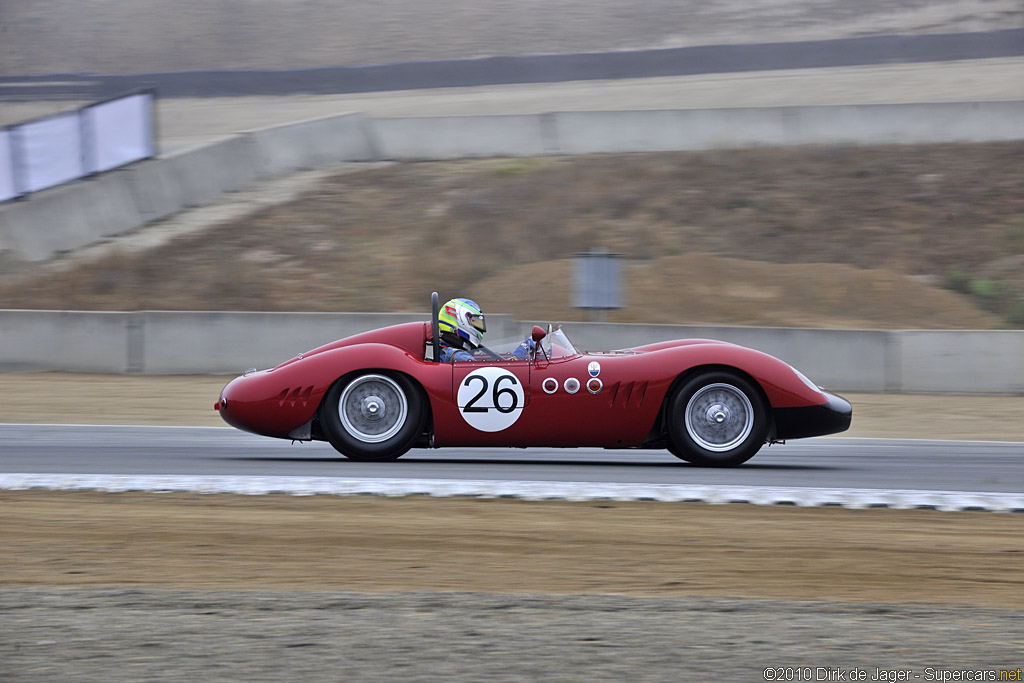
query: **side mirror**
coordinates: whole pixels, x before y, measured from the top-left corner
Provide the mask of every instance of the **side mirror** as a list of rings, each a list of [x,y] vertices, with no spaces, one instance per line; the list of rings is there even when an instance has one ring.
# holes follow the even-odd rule
[[[538,355],[538,351],[544,355],[545,359],[547,359],[547,352],[540,343],[549,333],[541,327],[535,325],[532,330],[531,337],[535,344],[530,353],[530,360],[536,360]]]

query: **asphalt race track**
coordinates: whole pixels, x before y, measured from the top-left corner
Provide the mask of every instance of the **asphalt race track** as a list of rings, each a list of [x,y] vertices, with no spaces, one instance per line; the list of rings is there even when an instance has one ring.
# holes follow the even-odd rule
[[[345,460],[326,443],[297,443],[260,437],[225,428],[94,426],[0,425],[0,474],[183,475],[250,477],[310,477],[356,479],[462,480],[713,485],[759,487],[826,487],[830,488],[1024,493],[1024,443],[828,438],[811,439],[763,448],[751,461],[735,470],[695,468],[662,451],[610,451],[599,449],[453,449],[413,450],[395,462],[364,463]]]
[[[674,76],[706,74],[1012,57],[1024,55],[1024,29],[1007,29],[987,32],[913,35],[883,35],[797,42],[702,46],[647,50],[410,62],[361,66],[343,66],[278,70],[258,69],[201,70],[135,74],[45,74],[0,76],[0,100],[29,100],[44,97],[102,98],[140,88],[157,88],[161,97],[219,97],[230,96],[359,93],[431,88]]]

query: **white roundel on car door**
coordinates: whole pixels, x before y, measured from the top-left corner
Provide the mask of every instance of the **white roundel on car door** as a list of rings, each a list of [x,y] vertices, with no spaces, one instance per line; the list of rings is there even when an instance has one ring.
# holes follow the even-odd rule
[[[524,391],[520,380],[508,370],[496,367],[485,367],[473,371],[464,378],[459,386],[457,394],[457,403],[460,413],[469,425],[481,431],[490,432],[501,431],[510,427],[518,420],[524,405]]]

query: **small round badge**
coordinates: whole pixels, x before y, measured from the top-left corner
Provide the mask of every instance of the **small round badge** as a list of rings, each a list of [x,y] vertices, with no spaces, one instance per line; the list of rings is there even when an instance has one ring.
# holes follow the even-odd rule
[[[574,394],[579,391],[580,387],[580,383],[578,379],[574,378],[567,378],[564,382],[564,388],[566,392],[570,394]]]
[[[586,386],[588,390],[591,394],[596,394],[600,392],[603,387],[603,381],[596,377],[589,379]]]
[[[588,364],[588,372],[591,377],[598,377],[601,371],[601,366],[597,361],[593,361]]]
[[[546,394],[552,394],[556,392],[558,388],[558,381],[552,377],[548,377],[543,381],[542,386],[543,389]]]

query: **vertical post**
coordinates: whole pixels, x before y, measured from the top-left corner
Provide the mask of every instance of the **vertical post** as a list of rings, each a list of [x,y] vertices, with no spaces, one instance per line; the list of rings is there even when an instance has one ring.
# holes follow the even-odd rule
[[[15,144],[13,129],[9,127],[0,127],[0,202],[19,197],[18,183],[14,148]]]
[[[607,311],[624,307],[624,298],[621,294],[620,274],[621,268],[621,254],[608,252],[602,249],[593,249],[589,252],[575,254],[573,286],[573,307],[590,311],[590,321],[595,322],[605,322],[607,318]]]
[[[432,336],[432,360],[435,362],[440,362],[439,317],[439,297],[437,292],[433,292],[431,298],[431,314]]]

